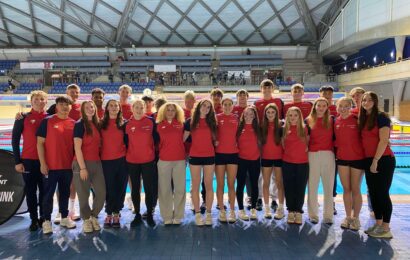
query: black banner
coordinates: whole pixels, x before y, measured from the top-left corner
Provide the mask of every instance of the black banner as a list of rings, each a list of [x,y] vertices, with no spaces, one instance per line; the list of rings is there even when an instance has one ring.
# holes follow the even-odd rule
[[[4,223],[12,217],[17,212],[21,205],[24,199],[25,195],[24,187],[25,187],[23,176],[15,171],[15,167],[13,155],[10,151],[0,150],[0,225]]]

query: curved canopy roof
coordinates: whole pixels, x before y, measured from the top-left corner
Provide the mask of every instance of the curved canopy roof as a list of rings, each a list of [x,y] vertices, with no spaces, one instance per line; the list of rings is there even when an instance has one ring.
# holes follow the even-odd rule
[[[87,47],[106,46],[110,47],[153,46],[187,46],[280,45],[291,45],[300,44],[317,45],[331,20],[347,0],[181,0],[0,0],[0,46],[5,48],[46,46],[63,47]]]

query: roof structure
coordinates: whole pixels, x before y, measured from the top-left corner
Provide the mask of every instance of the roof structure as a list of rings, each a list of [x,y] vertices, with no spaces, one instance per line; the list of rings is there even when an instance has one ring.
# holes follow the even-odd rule
[[[304,44],[317,46],[332,19],[346,0],[183,0],[0,0],[0,47],[5,48],[28,47],[106,47],[155,46],[185,46],[286,45]]]

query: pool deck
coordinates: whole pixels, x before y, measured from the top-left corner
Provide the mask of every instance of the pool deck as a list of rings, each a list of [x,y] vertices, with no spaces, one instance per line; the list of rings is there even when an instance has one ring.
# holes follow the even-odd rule
[[[81,231],[81,221],[77,222],[77,229],[66,230],[54,224],[54,232],[51,236],[44,235],[39,231],[30,233],[27,229],[30,222],[28,214],[13,217],[10,221],[0,227],[0,259],[88,259],[92,258],[107,259],[216,259],[311,259],[315,258],[328,259],[409,259],[410,251],[409,243],[410,239],[410,195],[393,195],[394,206],[391,226],[394,237],[392,240],[386,240],[370,238],[363,231],[375,222],[369,215],[364,195],[364,203],[360,217],[362,228],[357,232],[343,230],[339,227],[344,215],[343,205],[340,194],[336,200],[336,206],[338,213],[335,217],[334,224],[330,226],[321,223],[314,225],[307,221],[306,212],[304,216],[304,224],[300,226],[289,225],[283,220],[267,220],[263,218],[263,212],[258,212],[258,220],[249,222],[239,221],[234,224],[222,224],[217,221],[218,211],[214,209],[212,214],[214,221],[212,227],[195,227],[189,199],[186,208],[186,216],[181,226],[164,226],[159,216],[159,211],[157,206],[155,217],[157,224],[154,228],[149,227],[144,223],[136,228],[130,228],[129,224],[133,218],[132,211],[125,206],[122,212],[122,227],[118,229],[103,229],[99,232],[84,235]],[[103,223],[104,213],[100,213],[99,222]]]

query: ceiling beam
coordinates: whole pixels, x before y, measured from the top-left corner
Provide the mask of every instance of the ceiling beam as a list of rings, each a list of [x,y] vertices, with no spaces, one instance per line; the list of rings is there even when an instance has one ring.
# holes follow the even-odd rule
[[[334,21],[335,21],[337,17],[341,11],[347,4],[350,0],[334,0],[326,12],[323,16],[318,26],[319,36],[320,41],[325,35]]]
[[[263,0],[261,0],[259,1],[246,12],[239,3],[235,0],[234,1],[235,5],[239,8],[243,15],[243,17],[249,18],[248,19],[250,23],[251,23],[254,28],[254,32],[249,34],[243,41],[245,43],[251,38],[254,33],[259,33],[265,44],[267,43],[267,40],[265,36],[258,31],[258,27],[254,22],[249,15],[251,13],[257,8],[265,1]]]
[[[267,1],[271,7],[278,18],[284,29],[284,30],[281,31],[284,32],[282,31],[288,32],[287,33],[291,41],[291,43],[293,43],[295,42],[293,37],[290,33],[288,29],[288,27],[282,18],[281,15],[283,11],[287,10],[291,5],[287,5],[288,7],[286,9],[284,8],[281,9],[282,12],[279,12],[274,5],[271,0],[267,0]]]
[[[66,35],[72,38],[77,41],[78,41],[84,45],[86,45],[86,43],[80,39],[73,35],[68,33],[65,33],[62,29],[64,25],[63,20],[62,23],[62,27],[60,28],[50,24],[42,20],[37,18],[38,17],[33,16],[33,19],[37,22],[42,24],[55,30],[60,32],[62,38],[65,34]],[[3,2],[0,2],[0,7],[3,6],[4,6],[18,13],[29,17],[30,15],[15,7],[10,5]],[[62,39],[60,42],[61,45],[64,45],[64,43]],[[65,1],[66,0],[62,0],[62,6]]]
[[[5,19],[2,6],[0,4],[0,14],[3,24],[4,29],[7,31],[9,31],[8,29],[7,22],[6,24]],[[12,45],[13,44],[11,38],[9,34],[6,34],[6,36],[8,40],[10,45]]]
[[[42,8],[62,17],[66,20],[72,23],[80,28],[97,37],[108,44],[108,45],[113,46],[114,42],[106,37],[106,36],[90,27],[90,26],[79,21],[76,18],[69,15],[63,12],[59,9],[46,3],[46,2],[39,0],[31,0],[32,3]]]
[[[115,45],[117,47],[119,47],[123,41],[128,28],[136,9],[137,5],[137,0],[128,0],[123,13],[121,17],[121,19],[118,25],[118,29],[116,30]]]
[[[220,37],[216,41],[212,41],[214,42],[214,45],[220,45],[221,40],[229,33],[233,31],[231,29],[219,16],[219,15],[225,8],[227,6],[231,3],[232,3],[232,0],[228,0],[215,12],[202,0],[198,0],[203,6],[204,7],[212,14],[212,18],[208,20],[208,22],[201,28],[205,28],[214,20],[216,20],[225,28],[226,32]],[[242,41],[234,34],[232,34],[232,35],[238,43]]]
[[[311,15],[311,13],[305,0],[293,0],[294,4],[295,5],[300,17],[302,18],[302,21],[306,29],[308,34],[311,38],[313,43],[316,45],[318,44],[318,35],[317,31],[316,26]]]
[[[99,1],[95,0],[94,0],[92,10],[90,24],[91,27],[93,28],[94,23],[95,19],[95,13],[97,5],[97,2]],[[87,38],[87,42],[90,46],[90,40],[91,36],[92,35],[88,34]]]

